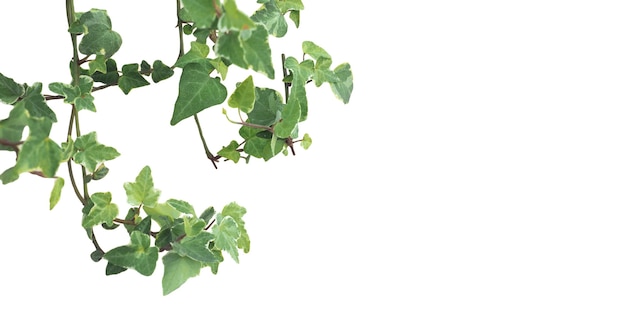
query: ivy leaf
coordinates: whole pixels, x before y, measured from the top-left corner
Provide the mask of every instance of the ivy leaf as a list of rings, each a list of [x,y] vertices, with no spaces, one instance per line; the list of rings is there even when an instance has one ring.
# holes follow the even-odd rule
[[[90,200],[93,204],[93,206],[83,218],[82,225],[85,228],[91,228],[102,223],[106,223],[109,225],[113,226],[113,220],[117,217],[119,210],[116,204],[111,203],[112,197],[110,192],[103,193],[99,192],[91,195]]]
[[[288,11],[296,10],[297,11],[304,10],[304,6],[301,0],[277,0],[276,2],[280,10],[283,14],[287,12]]]
[[[280,139],[273,144],[270,138],[268,138],[257,136],[252,136],[246,140],[244,147],[244,152],[254,157],[261,158],[267,161],[282,151],[286,144],[284,140]]]
[[[255,88],[252,76],[250,75],[242,82],[237,86],[235,90],[231,95],[228,100],[228,105],[233,108],[237,108],[246,113],[249,113],[253,108],[255,100]]]
[[[95,9],[91,9],[91,10],[82,14],[80,18],[80,23],[86,27],[86,32],[83,36],[79,45],[79,51],[85,55],[101,55],[109,58],[120,49],[122,42],[121,36],[116,32],[111,29],[112,27],[110,19],[105,10]]]
[[[96,55],[95,59],[88,62],[89,70],[89,74],[91,75],[95,73],[96,72],[106,73],[107,71],[107,66],[106,62],[107,60],[106,56],[102,55]]]
[[[341,100],[346,105],[349,101],[350,97],[353,90],[353,75],[349,63],[343,63],[336,67],[334,71],[336,76],[339,78],[339,82],[330,82],[331,89],[337,98]]]
[[[181,200],[173,199],[168,199],[166,203],[168,204],[178,211],[185,214],[194,215],[195,217],[195,211],[192,205],[185,201]]]
[[[108,58],[106,62],[106,73],[94,72],[92,75],[93,80],[99,82],[106,84],[113,85],[118,83],[119,79],[119,74],[116,62],[112,58]]]
[[[120,155],[113,147],[106,146],[101,144],[97,141],[96,132],[91,132],[77,138],[74,145],[77,151],[73,158],[75,162],[84,166],[90,172],[94,172],[97,166],[102,162],[114,159]]]
[[[215,237],[215,247],[221,250],[228,252],[235,262],[239,263],[237,244],[240,234],[236,221],[230,216],[226,216],[218,215],[215,223],[212,227],[212,232]]]
[[[18,143],[22,139],[23,133],[28,121],[26,110],[23,106],[14,106],[10,113],[9,112],[9,117],[0,121],[0,139],[7,141]],[[14,150],[14,148],[10,146],[0,145],[0,150]]]
[[[135,63],[133,64],[127,64],[122,67],[122,75],[119,79],[118,84],[120,88],[124,93],[124,94],[128,94],[133,88],[138,88],[144,86],[149,85],[149,83],[139,72],[139,64]]]
[[[150,236],[139,231],[133,231],[130,235],[131,241],[130,245],[120,246],[113,249],[104,254],[104,258],[114,264],[126,268],[133,268],[142,275],[149,276],[154,272],[158,258],[158,248],[150,245]]]
[[[180,216],[180,212],[173,207],[167,203],[157,203],[152,207],[144,206],[144,211],[162,228],[169,226],[176,219]]]
[[[270,34],[276,37],[282,37],[286,34],[288,30],[288,26],[286,21],[283,15],[274,0],[272,0],[264,3],[251,17],[254,21],[263,24],[266,28]]]
[[[306,150],[311,146],[312,142],[312,140],[308,133],[306,133],[303,137],[301,142],[301,146]]]
[[[174,70],[159,60],[155,60],[153,64],[153,71],[151,77],[154,83],[157,83],[170,77],[174,75]]]
[[[294,23],[296,27],[299,27],[300,21],[300,11],[298,10],[293,10],[289,12],[289,17]]]
[[[238,248],[243,249],[244,253],[248,253],[250,249],[250,240],[247,232],[245,228],[245,224],[243,220],[243,217],[247,211],[244,207],[241,206],[236,203],[232,202],[224,207],[221,214],[224,216],[228,216],[232,217],[235,221],[239,230],[240,235],[237,241]]]
[[[218,27],[221,32],[236,31],[247,31],[255,29],[256,25],[254,21],[247,15],[238,9],[234,0],[224,0],[224,13],[220,18],[218,22]]]
[[[284,106],[282,102],[282,96],[276,91],[272,89],[262,88],[255,88],[255,101],[253,109],[248,115],[247,121],[256,125],[271,126],[275,124],[281,117],[281,113]]]
[[[321,47],[314,43],[310,41],[305,41],[302,43],[302,47],[303,53],[310,55],[313,59],[317,61],[322,58],[326,58],[330,60],[331,58],[330,54],[327,52]]]
[[[7,104],[12,104],[20,98],[24,94],[25,90],[23,86],[17,83],[12,79],[5,76],[0,73],[0,101],[1,101]]]
[[[214,253],[208,246],[210,241],[214,240],[214,236],[209,232],[203,231],[197,235],[190,237],[186,237],[179,242],[173,242],[172,245],[173,251],[184,257],[188,257],[197,261],[209,263],[218,261],[218,258],[214,254]]]
[[[285,67],[289,69],[293,74],[292,85],[290,95],[290,100],[296,100],[300,105],[301,115],[300,120],[302,121],[306,120],[308,113],[308,104],[306,94],[305,86],[308,80],[313,75],[313,62],[309,60],[304,61],[300,64],[294,57],[290,57],[285,60]]]
[[[171,125],[175,125],[181,121],[196,114],[205,109],[215,105],[220,104],[225,101],[227,94],[226,87],[221,83],[219,78],[209,77],[207,65],[195,63],[189,63],[183,69],[180,80],[179,87],[179,93],[175,105],[173,114],[170,123]]]
[[[70,104],[74,104],[77,110],[87,109],[95,112],[94,98],[91,94],[94,81],[90,76],[81,75],[79,78],[79,83],[75,86],[69,84],[54,82],[49,84],[49,89],[53,92],[62,95],[64,98],[64,102]]]
[[[200,63],[204,62],[209,53],[210,49],[208,45],[193,40],[190,44],[190,50],[178,59],[174,65],[175,67],[184,68],[187,64],[192,63]]]
[[[214,0],[183,0],[182,2],[186,13],[196,25],[199,28],[210,28],[217,17],[214,4]]]
[[[34,83],[33,86],[27,87],[25,94],[22,98],[16,105],[21,103],[28,112],[29,116],[39,118],[43,117],[55,122],[57,121],[56,115],[48,106],[42,94],[42,83]]]
[[[300,104],[295,99],[291,98],[287,104],[282,112],[282,118],[274,127],[274,132],[277,137],[284,138],[290,137],[296,128],[298,123],[300,120],[301,111],[300,108]]]
[[[269,35],[267,30],[262,24],[255,29],[251,31],[250,35],[246,38],[239,32],[235,31],[231,31],[227,34],[221,35],[216,45],[216,53],[228,59],[234,64],[245,69],[252,69],[257,72],[264,74],[270,79],[274,79],[274,71],[271,56],[271,52],[268,39]]]
[[[51,192],[49,202],[49,209],[51,210],[56,206],[60,199],[62,189],[64,185],[64,179],[59,177],[55,180],[52,191]]]
[[[154,185],[150,167],[146,165],[139,173],[134,182],[127,182],[123,185],[127,195],[128,203],[132,206],[137,206],[144,205],[148,207],[153,207],[157,204],[160,193],[160,191],[154,188]]]
[[[229,145],[224,147],[217,153],[218,155],[226,158],[232,160],[235,164],[236,162],[237,164],[240,159],[241,155],[239,151],[238,152],[239,146],[239,145],[235,140],[231,141]]]
[[[164,266],[164,274],[162,280],[162,285],[163,295],[167,295],[174,291],[187,281],[190,278],[199,275],[202,266],[201,262],[188,257],[184,257],[174,252],[171,251],[161,258]]]

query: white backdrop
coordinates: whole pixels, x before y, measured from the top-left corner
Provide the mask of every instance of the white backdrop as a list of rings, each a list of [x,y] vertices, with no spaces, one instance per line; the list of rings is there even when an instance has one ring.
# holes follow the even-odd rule
[[[313,137],[313,147],[294,156],[236,165],[225,163],[216,171],[206,159],[191,119],[171,128],[169,122],[177,90],[177,77],[133,91],[126,97],[115,87],[95,93],[97,113],[80,112],[83,133],[97,129],[100,142],[116,147],[123,156],[108,163],[112,173],[90,191],[111,191],[118,206],[126,205],[122,183],[133,180],[143,165],[150,165],[161,197],[187,200],[200,209],[213,204],[217,209],[234,200],[248,209],[245,220],[253,244],[239,265],[227,259],[216,276],[205,270],[169,296],[161,297],[161,264],[148,279],[131,270],[112,278],[104,275],[105,262],[93,263],[88,257],[93,248],[80,225],[80,207],[67,186],[56,209],[48,212],[48,195],[53,182],[29,175],[0,188],[2,234],[0,285],[0,328],[13,329],[49,327],[107,329],[115,326],[136,327],[148,322],[158,329],[189,326],[222,329],[619,329],[625,328],[626,287],[624,203],[626,195],[625,119],[626,59],[624,7],[619,1],[451,1],[390,3],[306,0],[301,25],[273,44],[277,70],[280,53],[299,55],[301,41],[312,40],[330,52],[335,63],[350,62],[354,73],[354,93],[348,106],[335,99],[327,86],[309,88],[310,116],[300,129]],[[3,2],[0,12],[0,72],[22,83],[69,81],[68,62],[71,50],[62,1],[24,1]],[[172,64],[177,54],[174,1],[75,1],[79,11],[106,8],[125,44],[115,58],[119,64],[157,60]],[[200,114],[210,147],[216,152],[238,128],[226,123],[218,106]],[[53,133],[62,141],[69,107],[58,101],[52,104],[61,122]],[[122,233],[104,232],[98,236],[105,249],[127,242]],[[0,153],[1,170],[11,166],[14,154]],[[256,8],[256,3],[239,0],[240,9]],[[0,117],[5,117],[10,107],[0,105]],[[282,90],[279,81],[266,86]]]

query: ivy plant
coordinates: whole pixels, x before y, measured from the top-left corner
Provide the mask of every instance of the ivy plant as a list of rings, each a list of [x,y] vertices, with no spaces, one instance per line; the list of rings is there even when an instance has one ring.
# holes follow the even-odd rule
[[[7,105],[0,113],[0,151],[14,153],[16,162],[2,165],[0,179],[4,185],[16,181],[23,175],[34,175],[54,181],[48,208],[53,209],[68,189],[82,204],[82,226],[95,247],[90,257],[94,262],[106,261],[105,275],[118,274],[130,269],[146,276],[153,275],[160,258],[163,265],[162,294],[168,295],[208,266],[214,275],[226,255],[239,263],[240,252],[247,253],[250,249],[250,239],[245,227],[244,217],[246,209],[234,202],[217,209],[212,206],[195,207],[182,199],[160,200],[160,191],[154,184],[151,169],[147,164],[135,177],[117,186],[126,194],[127,206],[114,204],[111,191],[92,191],[90,183],[105,179],[109,171],[106,164],[121,156],[114,146],[105,145],[98,140],[97,128],[80,126],[81,111],[97,112],[94,94],[103,89],[117,86],[123,94],[169,79],[180,69],[177,98],[171,109],[169,123],[174,126],[185,120],[194,120],[209,163],[217,169],[220,163],[248,163],[253,157],[268,161],[279,154],[294,155],[296,146],[306,149],[311,145],[311,136],[299,132],[299,124],[307,119],[309,109],[306,90],[309,85],[329,85],[331,91],[342,103],[348,103],[353,89],[353,75],[349,63],[335,65],[330,54],[313,41],[302,41],[302,53],[291,56],[281,55],[282,70],[276,72],[273,63],[274,54],[270,45],[271,39],[285,37],[290,26],[299,27],[303,3],[299,0],[256,0],[260,8],[250,15],[240,10],[234,0],[176,0],[179,42],[172,47],[179,54],[173,64],[158,59],[150,63],[139,59],[134,63],[119,63],[113,58],[122,45],[122,36],[116,31],[106,9],[95,9],[76,13],[73,0],[66,0],[67,31],[73,47],[68,50],[69,74],[65,81],[21,83],[0,73],[0,101]],[[212,107],[222,107],[225,124],[239,126],[239,140],[221,141],[225,146],[215,152],[211,151],[202,133],[198,113]],[[49,135],[57,120],[54,108],[72,109],[64,141],[56,141]],[[115,229],[127,231],[129,239],[127,244],[115,247],[101,247],[95,235]],[[250,74],[230,91],[224,84],[230,70],[241,70]],[[280,90],[256,85],[254,78],[260,74],[277,83]],[[66,176],[58,173],[62,166],[67,168]]]

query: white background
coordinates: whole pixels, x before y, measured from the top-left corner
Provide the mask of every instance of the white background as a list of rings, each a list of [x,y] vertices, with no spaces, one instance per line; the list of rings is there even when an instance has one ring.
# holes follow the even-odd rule
[[[350,62],[354,73],[354,93],[348,106],[335,99],[327,86],[309,88],[310,116],[300,129],[314,137],[310,150],[297,149],[297,156],[240,164],[223,163],[216,172],[205,158],[192,119],[170,128],[169,122],[177,91],[177,77],[133,91],[127,97],[114,87],[95,94],[97,113],[81,112],[82,133],[97,130],[100,142],[116,147],[123,155],[109,164],[111,175],[91,187],[91,191],[111,191],[120,208],[126,203],[122,183],[133,180],[143,165],[150,165],[162,198],[185,199],[200,209],[213,204],[217,209],[234,200],[249,209],[245,218],[252,242],[251,253],[242,256],[239,266],[227,258],[216,277],[206,270],[170,295],[161,296],[161,264],[150,278],[131,271],[110,278],[104,275],[105,262],[93,263],[88,257],[93,248],[80,225],[80,207],[68,185],[59,206],[48,212],[48,195],[53,182],[29,175],[0,188],[2,235],[0,250],[0,329],[30,329],[51,327],[105,329],[116,327],[247,329],[620,329],[626,328],[626,249],[624,211],[626,197],[625,116],[626,66],[626,22],[621,1],[478,1],[358,2],[320,0],[305,1],[300,30],[292,26],[284,40],[272,40],[278,76],[279,53],[300,56],[300,42],[311,39],[331,53],[335,64]],[[70,46],[63,1],[5,1],[0,11],[0,72],[21,83],[69,81]],[[77,9],[106,8],[125,44],[115,58],[119,64],[159,60],[172,64],[177,54],[174,1],[76,1]],[[226,124],[219,106],[199,114],[213,152],[235,137],[237,127]],[[60,100],[51,102],[61,122],[52,133],[63,141],[69,110]],[[128,241],[118,232],[98,233],[105,250]],[[282,91],[281,82],[266,82],[257,74],[254,82]],[[12,165],[13,153],[0,154],[2,170]],[[240,0],[239,6],[247,12],[257,4]],[[0,107],[0,117],[7,117],[9,106]],[[236,83],[235,68],[226,84]],[[65,166],[58,173],[67,177]]]

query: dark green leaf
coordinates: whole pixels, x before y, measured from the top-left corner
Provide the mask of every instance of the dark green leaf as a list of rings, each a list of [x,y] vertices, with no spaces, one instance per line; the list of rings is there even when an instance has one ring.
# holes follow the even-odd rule
[[[168,66],[164,64],[161,60],[156,60],[153,64],[153,71],[151,77],[153,81],[153,82],[157,83],[170,77],[174,74],[174,70]]]
[[[119,79],[118,84],[120,88],[124,93],[124,94],[128,94],[133,88],[137,88],[149,85],[149,83],[139,72],[139,64],[127,64],[122,67],[122,75]]]
[[[158,250],[155,246],[150,247],[150,236],[138,231],[133,231],[131,234],[131,244],[117,247],[107,252],[104,256],[108,261],[116,265],[127,268],[132,268],[141,274],[147,276],[151,275],[154,272],[158,258]]]
[[[180,80],[179,87],[179,92],[170,124],[174,125],[183,120],[196,114],[205,109],[215,105],[220,104],[226,99],[227,93],[226,87],[221,83],[219,78],[213,78],[209,76],[206,64],[190,63],[184,67]]]
[[[187,64],[192,63],[204,63],[208,55],[210,50],[209,46],[203,43],[192,41],[190,45],[190,50],[178,59],[174,65],[175,67],[184,68]]]
[[[80,19],[80,23],[86,27],[86,32],[83,36],[79,45],[79,50],[82,54],[89,55],[95,54],[104,56],[108,58],[118,51],[121,46],[122,42],[121,36],[116,32],[111,29],[112,27],[110,19],[105,10],[93,9],[81,15]]]
[[[23,86],[17,83],[12,79],[5,76],[0,73],[0,101],[8,104],[12,104],[20,98],[24,94],[25,90]]]
[[[108,262],[106,268],[106,274],[107,276],[111,275],[115,275],[123,272],[127,270],[127,268],[116,265],[110,262]]]

